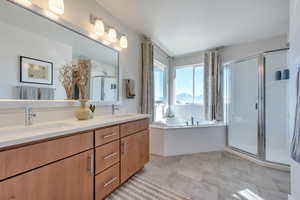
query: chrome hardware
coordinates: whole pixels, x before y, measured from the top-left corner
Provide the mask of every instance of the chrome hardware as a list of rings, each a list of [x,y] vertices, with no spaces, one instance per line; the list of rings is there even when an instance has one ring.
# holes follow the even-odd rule
[[[119,178],[115,177],[113,178],[104,184],[104,187],[106,187],[113,183],[114,182]]]
[[[91,152],[91,155],[88,156],[88,169],[87,167],[88,170],[91,174],[92,176],[94,173],[94,158]]]
[[[36,115],[35,113],[32,113],[32,108],[26,107],[25,110],[25,126],[29,126],[33,124],[33,118],[37,116]]]
[[[112,153],[104,157],[103,159],[106,160],[119,154],[117,152],[113,152],[115,153]]]
[[[127,143],[123,142],[121,144],[121,153],[122,155],[126,154],[126,150],[127,152],[126,148],[126,144]]]
[[[104,135],[103,137],[104,139],[115,136],[117,134],[115,133],[111,133],[107,135]]]
[[[112,115],[114,115],[116,110],[120,110],[119,109],[118,105],[112,104]]]
[[[194,117],[192,115],[191,120],[191,125],[194,126]]]

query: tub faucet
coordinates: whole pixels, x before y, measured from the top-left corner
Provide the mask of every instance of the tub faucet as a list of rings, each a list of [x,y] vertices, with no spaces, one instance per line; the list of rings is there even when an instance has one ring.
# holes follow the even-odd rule
[[[25,126],[29,126],[33,124],[33,118],[37,116],[36,115],[35,113],[32,113],[32,108],[26,107],[25,110]]]
[[[191,125],[194,126],[194,117],[192,115],[191,120]]]

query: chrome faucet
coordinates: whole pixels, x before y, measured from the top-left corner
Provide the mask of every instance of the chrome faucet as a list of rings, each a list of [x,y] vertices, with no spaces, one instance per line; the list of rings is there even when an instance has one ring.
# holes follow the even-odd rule
[[[33,118],[37,116],[36,115],[35,113],[32,113],[32,108],[26,107],[25,110],[25,126],[29,126],[33,124]]]
[[[192,115],[191,120],[191,125],[194,126],[194,117]]]
[[[114,115],[116,110],[120,110],[119,109],[118,105],[112,104],[112,115]]]

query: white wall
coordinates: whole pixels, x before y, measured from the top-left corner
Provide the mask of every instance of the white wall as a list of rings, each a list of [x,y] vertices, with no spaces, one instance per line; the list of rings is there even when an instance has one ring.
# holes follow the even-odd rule
[[[204,53],[203,51],[199,51],[199,52],[177,56],[174,57],[174,66],[181,66],[195,64],[200,64],[204,62]]]
[[[300,0],[290,0],[290,29],[289,40],[290,44],[289,59],[289,65],[291,73],[291,78],[289,87],[290,105],[290,121],[291,125],[290,134],[290,140],[293,134],[294,116],[296,101],[296,76],[297,70],[300,66],[300,9]],[[294,200],[300,199],[300,192],[299,188],[300,184],[300,164],[292,160],[291,167],[291,193]]]
[[[221,48],[219,53],[221,54],[222,61],[223,63],[238,59],[239,59],[254,55],[264,51],[267,51],[276,49],[287,48],[287,45],[288,39],[287,35],[281,35],[274,37],[268,38],[261,40],[254,41]],[[204,61],[204,51],[200,51],[198,52],[194,52],[194,53],[176,56],[174,57],[173,66],[181,66],[186,65],[203,63]]]
[[[265,39],[237,45],[227,47],[223,48],[220,52],[222,61],[224,63],[235,60],[243,58],[257,54],[264,51],[268,51],[278,49],[287,48],[287,35],[283,35],[279,36]]]

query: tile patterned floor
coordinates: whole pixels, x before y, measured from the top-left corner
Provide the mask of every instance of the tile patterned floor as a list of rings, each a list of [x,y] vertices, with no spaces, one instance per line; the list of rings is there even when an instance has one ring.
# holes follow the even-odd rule
[[[226,152],[212,152],[210,153],[202,153],[189,155],[169,157],[151,156],[151,160],[140,173],[145,176],[151,179],[156,183],[186,196],[194,200],[288,200],[287,196],[290,191],[290,173],[263,167]]]

